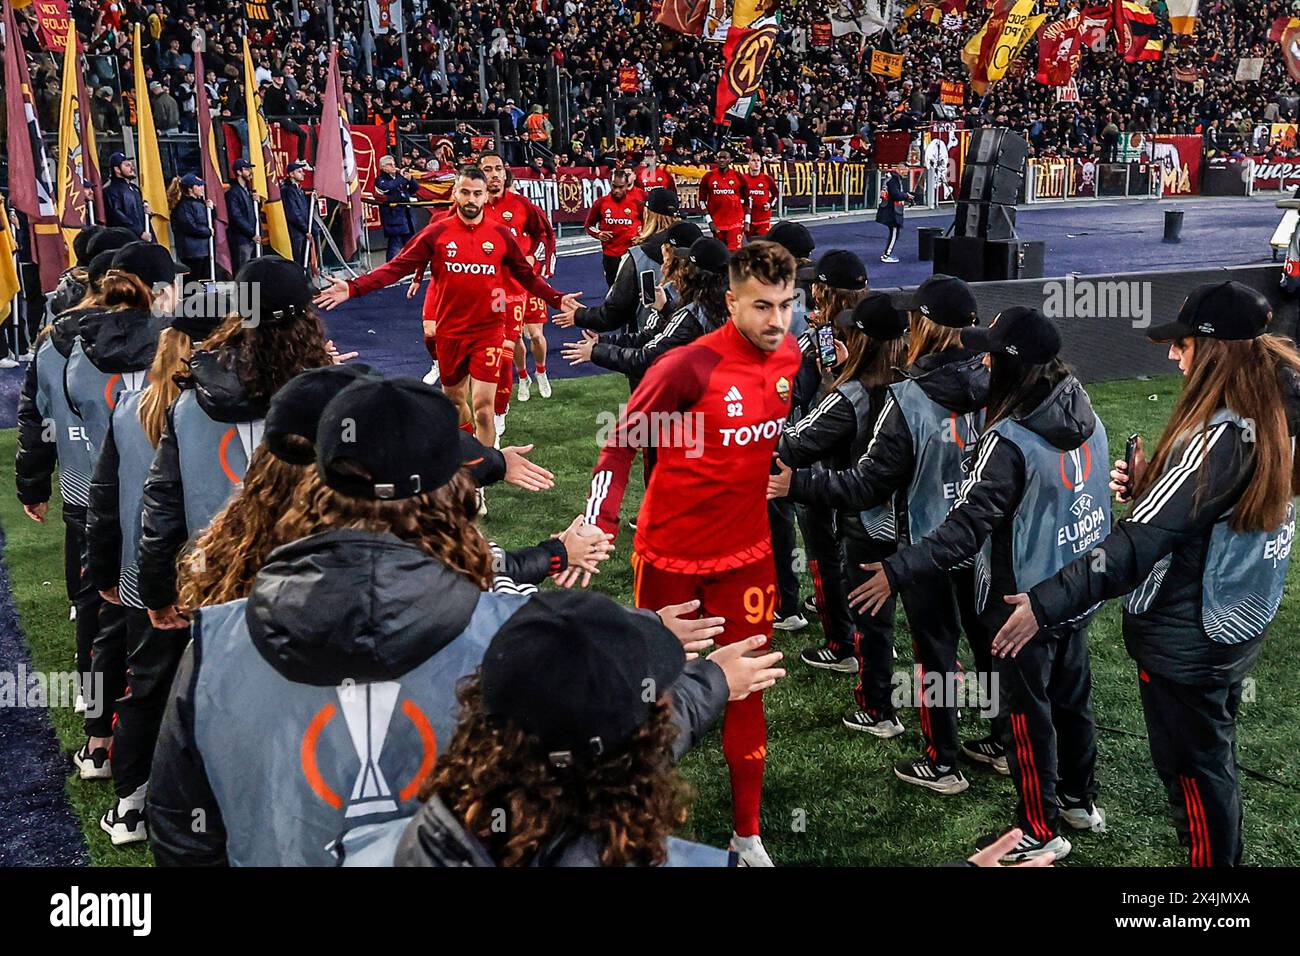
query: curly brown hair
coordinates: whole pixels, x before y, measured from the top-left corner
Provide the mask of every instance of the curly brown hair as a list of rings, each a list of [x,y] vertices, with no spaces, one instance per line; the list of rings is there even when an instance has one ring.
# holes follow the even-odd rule
[[[263,567],[270,552],[284,541],[276,536],[276,525],[286,507],[292,507],[298,496],[297,490],[311,466],[298,466],[280,460],[264,446],[259,446],[251,457],[240,489],[199,536],[194,547],[178,561],[178,604],[188,609],[223,603],[249,596],[256,573]]]
[[[512,721],[492,719],[482,711],[481,678],[476,674],[463,679],[457,693],[462,707],[455,736],[421,789],[420,799],[439,798],[500,866],[528,866],[552,838],[564,833],[593,836],[599,845],[602,866],[655,866],[667,861],[667,838],[686,821],[691,793],[673,765],[671,746],[677,730],[671,719],[671,707],[664,697],[657,702],[649,718],[626,747],[590,763],[558,771],[550,765],[544,745]],[[507,812],[506,826],[499,826],[498,810]]]
[[[493,575],[491,547],[473,522],[477,510],[476,485],[463,469],[442,487],[411,498],[390,501],[353,498],[328,487],[314,469],[309,469],[291,501],[276,524],[273,535],[276,544],[290,542],[324,531],[350,529],[392,534],[401,540],[415,545],[450,568],[463,574],[485,590],[491,586]],[[336,461],[335,468],[345,467],[346,463]]]
[[[239,313],[231,313],[223,322],[198,348],[207,351],[231,349],[237,352],[236,369],[247,398],[266,403],[284,384],[303,371],[328,365],[333,361],[326,347],[326,339],[318,316],[314,309],[309,308],[280,322],[248,325]]]

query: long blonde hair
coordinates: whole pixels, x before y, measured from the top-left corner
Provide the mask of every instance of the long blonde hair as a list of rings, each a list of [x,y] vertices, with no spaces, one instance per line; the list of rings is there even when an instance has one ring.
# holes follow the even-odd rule
[[[192,353],[192,342],[188,335],[174,328],[167,328],[160,333],[156,353],[149,371],[149,381],[141,395],[138,410],[138,416],[143,429],[151,445],[157,449],[162,434],[168,409],[181,392],[174,380],[175,375],[185,370],[186,364]]]
[[[960,345],[960,330],[936,323],[919,311],[914,310],[909,313],[910,332],[906,359],[906,363],[909,367],[924,356]]]
[[[653,235],[666,229],[679,221],[678,217],[668,214],[655,212],[646,208],[643,212],[642,228],[636,241],[641,242]]]
[[[1133,492],[1135,501],[1148,491],[1163,473],[1173,452],[1194,433],[1205,435],[1212,415],[1224,408],[1254,424],[1255,434],[1252,446],[1253,470],[1246,488],[1233,509],[1228,523],[1234,531],[1272,531],[1284,521],[1293,495],[1300,492],[1300,469],[1292,452],[1280,377],[1288,372],[1300,375],[1300,350],[1278,336],[1266,334],[1250,340],[1230,341],[1196,337],[1190,370],[1155,451]]]

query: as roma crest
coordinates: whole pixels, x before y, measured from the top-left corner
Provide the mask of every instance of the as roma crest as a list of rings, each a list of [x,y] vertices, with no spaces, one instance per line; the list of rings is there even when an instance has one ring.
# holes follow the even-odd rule
[[[493,243],[489,241],[483,241],[481,248],[485,255],[491,255],[495,247]]]
[[[788,377],[782,376],[775,382],[775,389],[779,398],[784,402],[788,402],[790,397],[791,387]]]

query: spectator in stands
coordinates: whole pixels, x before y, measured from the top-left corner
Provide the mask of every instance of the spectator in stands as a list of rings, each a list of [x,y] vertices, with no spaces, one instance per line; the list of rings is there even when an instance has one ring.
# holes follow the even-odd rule
[[[143,240],[150,238],[146,221],[145,204],[140,190],[134,181],[135,177],[134,163],[121,152],[113,152],[109,158],[110,181],[104,186],[106,224],[111,227],[115,226],[130,229],[132,234]]]

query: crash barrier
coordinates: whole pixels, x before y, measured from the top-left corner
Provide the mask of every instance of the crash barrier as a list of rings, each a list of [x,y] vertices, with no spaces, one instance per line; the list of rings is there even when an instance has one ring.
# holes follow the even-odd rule
[[[1145,330],[1175,319],[1185,298],[1197,285],[1231,279],[1262,292],[1274,306],[1272,330],[1296,339],[1298,311],[1296,299],[1283,296],[1279,288],[1280,268],[1276,265],[1253,265],[1194,270],[1066,276],[1040,279],[982,282],[971,284],[984,325],[1003,309],[1016,305],[1038,308],[1055,320],[1062,336],[1062,357],[1084,383],[1176,374],[1163,349],[1146,338]],[[885,289],[901,302],[915,287]]]

